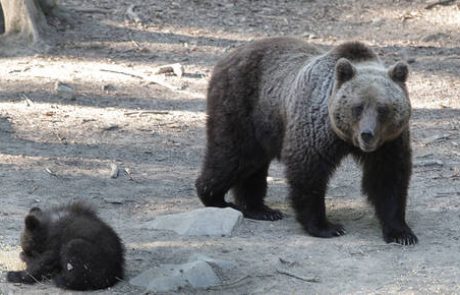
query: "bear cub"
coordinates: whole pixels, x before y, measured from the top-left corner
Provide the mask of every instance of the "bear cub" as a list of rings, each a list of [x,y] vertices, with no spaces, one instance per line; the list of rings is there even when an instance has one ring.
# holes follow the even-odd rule
[[[408,75],[408,66],[401,61],[387,68],[369,47],[359,42],[346,42],[326,52],[298,39],[281,37],[259,40],[240,47],[218,62],[213,71],[207,94],[207,145],[201,173],[196,182],[197,193],[205,206],[225,207],[230,206],[242,211],[245,217],[263,220],[276,220],[282,218],[282,213],[265,205],[264,200],[267,189],[267,173],[271,161],[276,158],[285,164],[290,200],[298,220],[306,232],[317,237],[331,237],[343,235],[345,231],[342,225],[330,222],[326,216],[325,195],[329,180],[344,157],[351,154],[363,169],[362,190],[374,207],[382,228],[384,241],[407,245],[417,243],[417,238],[405,221],[406,201],[412,166],[409,124],[411,108],[406,82]],[[230,189],[233,193],[235,203],[226,201],[224,197]]]
[[[52,279],[59,288],[78,290],[91,290],[107,288],[113,285],[123,278],[124,258],[124,248],[120,239],[113,229],[99,218],[91,207],[81,202],[76,202],[69,205],[57,207],[45,210],[35,207],[31,209],[25,219],[25,228],[21,237],[21,243],[22,251],[19,256],[26,264],[26,271],[12,271],[7,273],[7,280],[11,282],[32,284],[45,279]]]

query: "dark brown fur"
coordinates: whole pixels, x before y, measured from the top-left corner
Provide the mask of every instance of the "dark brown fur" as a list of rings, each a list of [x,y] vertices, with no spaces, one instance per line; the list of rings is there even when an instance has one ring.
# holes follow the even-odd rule
[[[57,286],[65,289],[86,290],[103,289],[111,286],[123,278],[124,250],[120,239],[110,226],[105,223],[98,217],[93,209],[82,203],[74,203],[68,206],[59,207],[44,211],[36,207],[31,209],[25,220],[25,229],[21,238],[22,251],[21,256],[27,267],[25,271],[8,272],[7,277],[8,281],[12,282],[32,284],[47,278],[54,280]]]
[[[351,61],[358,61],[373,60],[378,59],[377,55],[368,47],[362,43],[354,41],[356,42],[350,42],[342,44],[334,48],[331,53],[340,57],[345,58]]]
[[[404,82],[407,77],[407,66],[403,64],[386,70],[371,49],[358,42],[345,43],[325,53],[313,46],[292,38],[273,38],[254,42],[235,50],[215,66],[209,85],[207,103],[207,146],[201,173],[196,182],[197,192],[204,205],[220,207],[230,206],[241,210],[246,217],[264,220],[276,220],[282,218],[281,212],[267,207],[264,202],[267,186],[266,178],[270,162],[275,158],[280,158],[286,166],[286,175],[290,189],[290,198],[298,220],[307,232],[314,236],[323,237],[339,236],[345,233],[343,225],[330,223],[326,216],[324,197],[330,177],[345,155],[352,154],[363,166],[363,191],[374,205],[382,227],[385,241],[411,245],[418,240],[405,221],[405,209],[412,164],[408,120],[410,116],[410,107]],[[224,195],[231,189],[236,203],[227,202]],[[358,112],[354,110],[358,102],[364,104]]]

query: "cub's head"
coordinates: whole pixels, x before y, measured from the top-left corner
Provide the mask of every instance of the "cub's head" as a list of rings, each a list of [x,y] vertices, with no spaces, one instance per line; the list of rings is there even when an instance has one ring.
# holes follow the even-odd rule
[[[46,217],[43,213],[41,209],[34,207],[29,212],[24,221],[25,225],[25,228],[21,236],[21,243],[22,251],[20,255],[22,260],[27,263],[30,260],[38,256],[46,250],[46,243],[48,232],[48,227]]]
[[[333,92],[328,102],[329,116],[333,130],[339,137],[366,152],[373,152],[383,144],[396,138],[408,127],[409,120],[411,113],[411,107],[405,83],[408,76],[408,68],[405,63],[399,62],[387,69],[383,67],[380,63],[375,61],[358,63],[355,65],[345,58],[341,58],[337,62],[335,68],[335,83]]]

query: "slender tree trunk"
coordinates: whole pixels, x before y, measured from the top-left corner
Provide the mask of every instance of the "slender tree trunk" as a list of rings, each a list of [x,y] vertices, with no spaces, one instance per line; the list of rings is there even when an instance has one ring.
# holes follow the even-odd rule
[[[53,44],[53,38],[54,28],[50,27],[47,22],[47,16],[54,15],[58,0],[0,0],[3,12],[4,20],[4,33],[0,38],[0,55],[15,55],[19,53],[27,53],[31,51],[37,52],[38,51],[48,50]]]
[[[4,14],[5,37],[14,37],[27,43],[36,43],[42,40],[49,29],[45,16],[41,9],[41,7],[36,0],[0,0]]]

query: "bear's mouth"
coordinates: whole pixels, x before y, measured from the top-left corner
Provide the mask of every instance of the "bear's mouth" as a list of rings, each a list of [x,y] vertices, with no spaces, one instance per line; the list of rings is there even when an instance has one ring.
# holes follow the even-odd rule
[[[360,137],[354,136],[353,139],[354,145],[360,149],[361,151],[366,152],[366,153],[375,151],[378,147],[379,146],[378,141],[379,140],[373,140],[368,142],[364,142]]]
[[[376,150],[378,146],[376,142],[370,143],[365,143],[359,140],[359,148],[364,152],[372,152]]]

